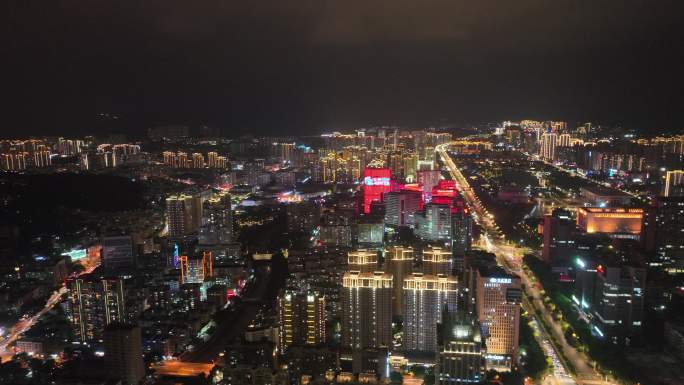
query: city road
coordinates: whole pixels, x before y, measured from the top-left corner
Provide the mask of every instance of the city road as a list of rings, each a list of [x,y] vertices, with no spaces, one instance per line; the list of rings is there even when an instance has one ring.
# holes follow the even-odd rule
[[[62,297],[67,293],[66,281],[59,289],[53,292],[46,302],[45,306],[33,315],[27,318],[19,320],[15,325],[10,328],[8,334],[3,337],[0,341],[0,358],[3,362],[11,358],[15,352],[8,347],[22,336],[27,331],[35,325],[39,319],[54,307],[61,302]],[[99,262],[90,262],[90,258],[82,263],[87,268],[77,275],[79,276],[91,273],[99,265]]]
[[[435,150],[438,154],[473,215],[474,222],[482,228],[482,241],[486,249],[496,255],[498,263],[508,271],[520,276],[525,289],[525,300],[532,304],[537,315],[544,324],[543,331],[552,333],[555,338],[549,338],[547,333],[545,339],[556,342],[551,344],[557,356],[562,356],[569,360],[578,376],[574,380],[581,384],[608,384],[590,366],[588,357],[571,346],[566,341],[561,326],[544,305],[539,285],[531,283],[537,281],[530,278],[526,272],[521,268],[523,255],[532,251],[528,248],[520,247],[506,240],[493,215],[486,209],[448,153],[448,149],[451,143],[447,143],[436,146]],[[569,377],[552,376],[544,383],[568,384]],[[565,368],[567,373],[569,368]]]

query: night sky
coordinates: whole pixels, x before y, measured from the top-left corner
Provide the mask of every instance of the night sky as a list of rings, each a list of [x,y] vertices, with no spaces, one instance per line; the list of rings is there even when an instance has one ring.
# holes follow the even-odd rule
[[[563,1],[458,1],[300,1],[56,0],[42,1],[8,0],[0,11],[10,19],[2,22],[2,111],[0,125],[3,136],[38,134],[70,135],[118,131],[141,136],[147,126],[162,124],[210,125],[220,128],[225,135],[254,134],[300,134],[384,124],[424,126],[528,118],[617,123],[646,132],[681,129],[684,110],[684,44],[683,1]],[[97,118],[100,113],[119,114],[119,120]]]

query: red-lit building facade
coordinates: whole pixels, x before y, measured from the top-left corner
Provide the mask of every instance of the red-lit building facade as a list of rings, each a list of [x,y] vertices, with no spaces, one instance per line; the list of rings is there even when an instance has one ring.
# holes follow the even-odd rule
[[[366,214],[370,213],[371,206],[372,202],[378,202],[382,200],[382,194],[392,191],[391,170],[388,168],[370,168],[368,167],[364,169],[364,177],[362,181],[363,185],[363,212]]]

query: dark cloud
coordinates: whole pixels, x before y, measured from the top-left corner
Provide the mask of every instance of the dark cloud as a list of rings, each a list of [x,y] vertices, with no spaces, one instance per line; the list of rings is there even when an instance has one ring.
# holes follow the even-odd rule
[[[525,117],[618,121],[641,128],[677,128],[682,112],[682,26],[679,20],[682,8],[679,1],[459,1],[179,1],[69,1],[29,2],[13,0],[8,5],[2,49],[6,68],[4,124],[9,132],[57,132],[120,129],[132,132],[156,123],[208,123],[226,128],[226,132],[311,132],[323,128],[383,123],[426,124],[443,121],[463,122]],[[125,117],[114,126],[101,127],[92,119],[100,111],[118,112]]]

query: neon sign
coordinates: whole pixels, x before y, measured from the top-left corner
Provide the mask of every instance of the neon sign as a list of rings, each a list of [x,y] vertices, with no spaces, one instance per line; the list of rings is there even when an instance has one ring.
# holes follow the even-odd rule
[[[508,284],[512,283],[512,279],[510,278],[490,278],[490,283],[503,284]]]
[[[368,186],[389,186],[390,184],[390,178],[388,177],[376,177],[366,176],[364,179],[364,184]]]
[[[68,252],[64,253],[64,255],[67,255],[72,259],[70,260],[75,261],[83,258],[87,256],[87,250],[85,249],[75,249]]]

